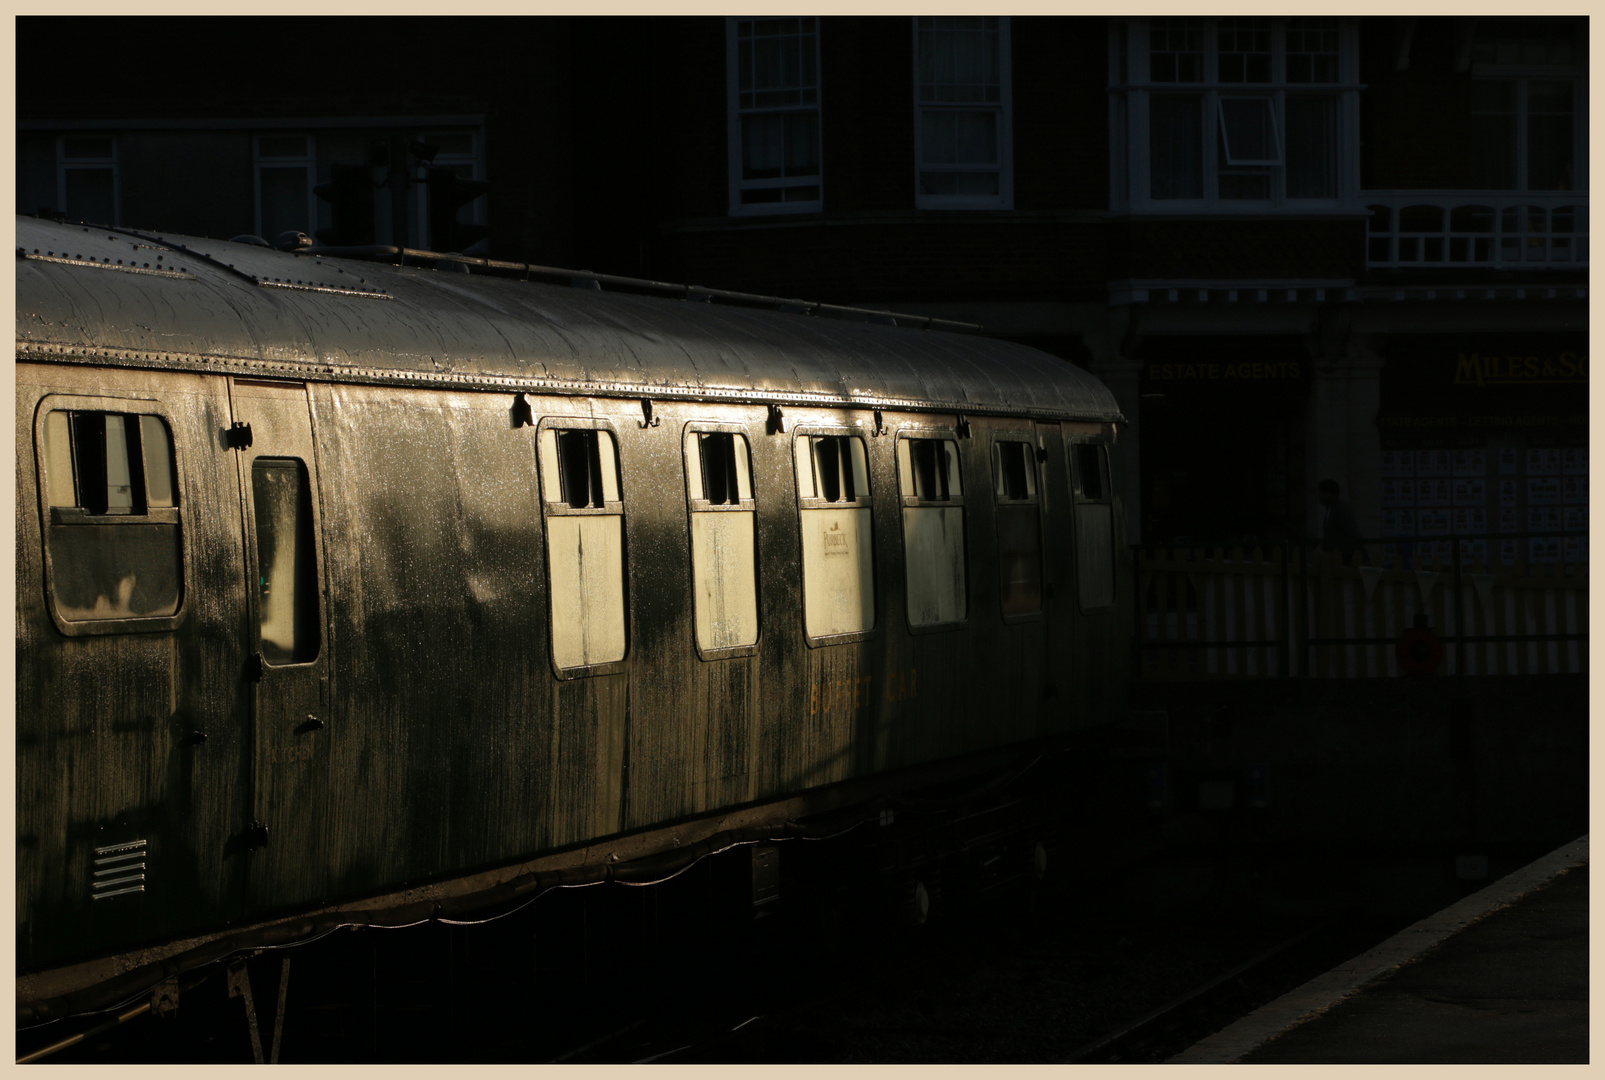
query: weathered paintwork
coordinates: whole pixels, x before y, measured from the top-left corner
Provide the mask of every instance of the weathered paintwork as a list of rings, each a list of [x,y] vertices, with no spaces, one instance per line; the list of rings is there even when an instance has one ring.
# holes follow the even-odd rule
[[[1119,582],[1114,606],[1085,612],[1077,601],[1070,443],[1111,441],[1118,413],[1106,389],[1068,363],[998,340],[289,255],[204,240],[133,241],[125,234],[19,219],[17,268],[18,952],[20,972],[460,875],[625,832],[1099,724],[1124,700],[1129,592]],[[49,397],[162,415],[174,435],[184,554],[184,598],[175,626],[124,633],[63,634],[50,616],[35,435]],[[626,573],[626,659],[576,674],[553,665],[546,538],[535,445],[542,420],[604,426],[617,439]],[[807,430],[857,433],[869,451],[875,628],[817,647],[805,640],[795,433]],[[758,572],[758,645],[700,655],[695,636],[685,445],[687,428],[742,433],[750,450]],[[257,630],[250,462],[257,456],[303,458],[312,484],[321,607],[316,658],[251,677]],[[968,600],[961,623],[908,628],[895,434],[949,438],[960,436]],[[991,455],[994,436],[1037,445],[1046,599],[1041,614],[1003,617]],[[146,891],[91,901],[93,848],[145,839]],[[120,271],[87,261],[159,255],[162,273]],[[252,446],[231,448],[227,430],[250,422]],[[784,405],[785,432],[770,424],[773,403]],[[250,276],[226,267],[243,250]],[[370,294],[334,291],[350,278]],[[1124,544],[1117,501],[1113,544]]]

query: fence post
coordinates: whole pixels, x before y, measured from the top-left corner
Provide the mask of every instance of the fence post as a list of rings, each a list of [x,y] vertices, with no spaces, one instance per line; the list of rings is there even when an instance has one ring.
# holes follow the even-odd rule
[[[1143,666],[1143,642],[1146,629],[1143,606],[1144,602],[1141,575],[1141,549],[1139,545],[1131,545],[1132,565],[1132,588],[1134,615],[1132,639],[1133,645],[1133,679],[1138,682],[1144,677]]]
[[[1301,610],[1300,629],[1303,639],[1302,658],[1303,662],[1302,675],[1309,678],[1312,674],[1313,647],[1311,643],[1309,578],[1310,562],[1310,552],[1308,543],[1301,543],[1299,547],[1301,565],[1300,570],[1300,602]]]
[[[1454,590],[1452,607],[1455,624],[1455,633],[1453,641],[1454,674],[1464,674],[1465,666],[1464,639],[1465,635],[1462,584],[1461,540],[1451,531],[1452,578]]]
[[[1283,635],[1283,647],[1281,651],[1281,667],[1283,677],[1290,677],[1294,642],[1292,630],[1292,598],[1290,588],[1291,539],[1284,539],[1282,546],[1281,587],[1281,602],[1279,606],[1279,616],[1282,623]]]

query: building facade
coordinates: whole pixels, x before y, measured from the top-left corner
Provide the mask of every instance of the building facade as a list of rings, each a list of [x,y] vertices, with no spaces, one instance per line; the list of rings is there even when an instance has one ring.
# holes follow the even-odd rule
[[[1487,535],[1485,558],[1587,559],[1587,20],[1573,17],[975,17],[453,20],[18,20],[18,211],[224,237],[322,231],[333,240],[488,253],[495,257],[962,319],[1090,368],[1113,388],[1131,424],[1119,447],[1134,536],[1148,543],[1264,543],[1319,534],[1318,480],[1337,479],[1365,531],[1446,547],[1451,535]],[[108,67],[133,44],[180,40],[187,54],[220,57],[203,94],[189,74],[122,85],[52,82],[50,43],[70,34]],[[428,69],[396,57],[432,56]]]

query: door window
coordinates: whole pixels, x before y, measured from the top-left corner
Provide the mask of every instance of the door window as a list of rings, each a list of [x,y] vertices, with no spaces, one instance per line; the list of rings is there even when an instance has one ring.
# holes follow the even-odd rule
[[[314,552],[314,534],[307,469],[300,459],[258,457],[252,464],[252,487],[256,535],[260,636],[260,649],[265,662],[277,665],[314,661],[319,651],[318,586]]]

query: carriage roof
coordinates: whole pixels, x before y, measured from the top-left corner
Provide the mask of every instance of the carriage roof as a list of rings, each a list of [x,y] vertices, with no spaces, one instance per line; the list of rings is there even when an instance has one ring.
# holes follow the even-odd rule
[[[826,404],[1107,421],[1121,420],[1115,398],[1098,380],[1073,364],[1026,346],[974,334],[880,325],[745,306],[376,263],[315,252],[290,253],[243,243],[17,218],[17,358],[212,370],[291,378],[588,393],[604,396]]]

